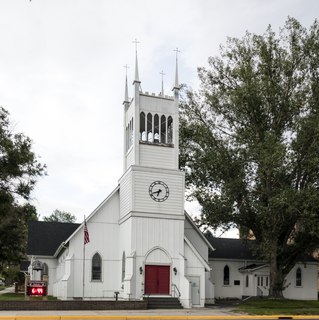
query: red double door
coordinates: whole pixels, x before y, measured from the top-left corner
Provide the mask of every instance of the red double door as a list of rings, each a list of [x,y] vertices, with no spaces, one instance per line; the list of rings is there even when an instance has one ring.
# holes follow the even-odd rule
[[[166,295],[170,294],[169,286],[170,282],[170,266],[147,265],[145,267],[145,294],[161,294]]]

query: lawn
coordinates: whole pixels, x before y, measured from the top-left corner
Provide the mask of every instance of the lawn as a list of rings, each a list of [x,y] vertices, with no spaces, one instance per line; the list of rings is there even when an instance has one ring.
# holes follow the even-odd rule
[[[288,300],[286,299],[274,299],[260,298],[258,299],[253,299],[245,302],[238,306],[234,311],[238,312],[242,312],[253,315],[319,315],[319,301]]]
[[[0,301],[21,301],[25,300],[25,298],[24,293],[5,293],[1,295],[0,296]],[[30,297],[30,300],[42,300],[42,297]],[[57,298],[51,296],[47,296],[47,300],[57,300]]]

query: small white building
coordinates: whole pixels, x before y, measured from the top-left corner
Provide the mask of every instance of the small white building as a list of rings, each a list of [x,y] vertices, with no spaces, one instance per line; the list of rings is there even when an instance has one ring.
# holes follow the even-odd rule
[[[210,242],[215,249],[209,253],[209,263],[212,267],[211,275],[210,277],[215,287],[215,299],[233,298],[242,299],[243,297],[260,296],[268,296],[269,292],[270,274],[269,266],[267,262],[258,260],[254,255],[251,249],[252,241],[239,239],[234,239],[218,238],[208,237]],[[306,255],[302,255],[299,262],[293,268],[289,273],[285,280],[285,289],[283,293],[284,297],[288,299],[305,300],[317,300],[318,295],[317,286],[317,279],[318,261],[310,256]]]
[[[125,98],[123,103],[124,125],[124,151],[123,162],[124,172],[113,192],[87,217],[86,222],[90,240],[84,245],[84,224],[52,223],[36,221],[30,222],[27,254],[31,263],[29,269],[31,279],[40,280],[43,275],[48,276],[48,293],[61,299],[113,299],[117,291],[119,299],[141,299],[146,296],[178,297],[183,307],[202,307],[207,303],[214,303],[214,297],[220,298],[265,295],[269,282],[269,271],[267,266],[259,261],[245,255],[243,247],[231,250],[234,244],[226,241],[223,248],[214,239],[207,240],[184,211],[184,200],[185,184],[184,173],[178,168],[179,144],[179,88],[176,59],[176,72],[173,96],[157,95],[141,91],[137,60],[136,56],[135,77],[133,84],[134,94],[131,100],[128,96],[127,79],[125,86]],[[287,297],[299,299],[313,299],[317,276],[313,274],[317,264],[309,261],[306,268],[304,264],[295,266],[287,280],[291,285],[284,291]],[[31,267],[37,259],[43,263],[44,269],[36,271]],[[302,285],[295,285],[297,271],[301,269]]]

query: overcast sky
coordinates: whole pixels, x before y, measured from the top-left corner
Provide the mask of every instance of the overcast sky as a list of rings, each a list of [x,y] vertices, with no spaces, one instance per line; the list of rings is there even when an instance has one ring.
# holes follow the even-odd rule
[[[164,89],[168,94],[174,82],[175,58],[174,48],[178,47],[181,51],[179,59],[179,81],[195,89],[198,85],[196,68],[207,64],[207,57],[219,55],[219,45],[225,43],[227,37],[242,37],[246,31],[262,34],[270,23],[276,32],[289,16],[295,17],[308,28],[319,15],[319,1],[313,0],[153,0],[0,0],[0,105],[10,112],[10,117],[15,132],[23,132],[33,140],[33,150],[48,167],[48,176],[40,179],[33,194],[33,202],[41,217],[49,215],[56,209],[72,212],[80,222],[96,208],[117,185],[123,170],[123,134],[122,129],[125,70],[124,65],[129,64],[128,81],[131,85],[134,76],[135,45],[131,42],[136,38],[140,43],[138,47],[139,70],[142,90],[159,93],[161,89],[161,70],[164,74]],[[198,209],[197,205],[187,204],[187,209],[194,215]],[[130,84],[129,93],[131,97],[133,91]]]

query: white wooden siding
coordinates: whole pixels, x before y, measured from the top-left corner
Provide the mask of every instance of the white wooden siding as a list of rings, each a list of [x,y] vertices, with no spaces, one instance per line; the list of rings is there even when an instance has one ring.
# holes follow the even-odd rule
[[[178,156],[174,153],[176,153],[175,147],[151,146],[153,145],[140,144],[140,166],[147,166],[161,168],[174,169],[178,169],[176,165],[175,157]]]
[[[208,252],[207,245],[200,236],[196,230],[194,230],[194,226],[186,219],[185,220],[185,235],[187,238],[197,250],[198,252],[204,260],[208,262]]]
[[[121,179],[120,184],[120,218],[124,217],[124,216],[132,210],[132,174],[133,173],[129,172]]]
[[[163,173],[158,173],[146,171],[135,171],[133,177],[133,183],[134,187],[133,194],[133,209],[134,211],[155,213],[180,215],[184,215],[184,175],[177,170],[175,174]],[[149,186],[155,181],[160,181],[158,180],[165,182],[169,188],[169,196],[167,200],[163,202],[157,202],[152,199],[149,194]]]
[[[134,156],[134,144],[133,147],[131,147],[128,151],[126,155],[126,165],[125,169],[128,169],[130,166],[135,164],[134,161],[135,163]]]
[[[179,253],[183,251],[183,242],[184,220],[163,219],[134,217],[133,222],[132,231],[133,229],[132,243],[133,249],[136,250],[138,256],[144,256],[152,249],[156,247],[162,248],[168,253],[171,258],[179,258]]]
[[[154,112],[160,114],[164,114],[173,116],[174,111],[175,101],[171,99],[163,99],[162,97],[158,97],[150,95],[140,95],[140,112],[144,111],[146,113],[150,112]]]

